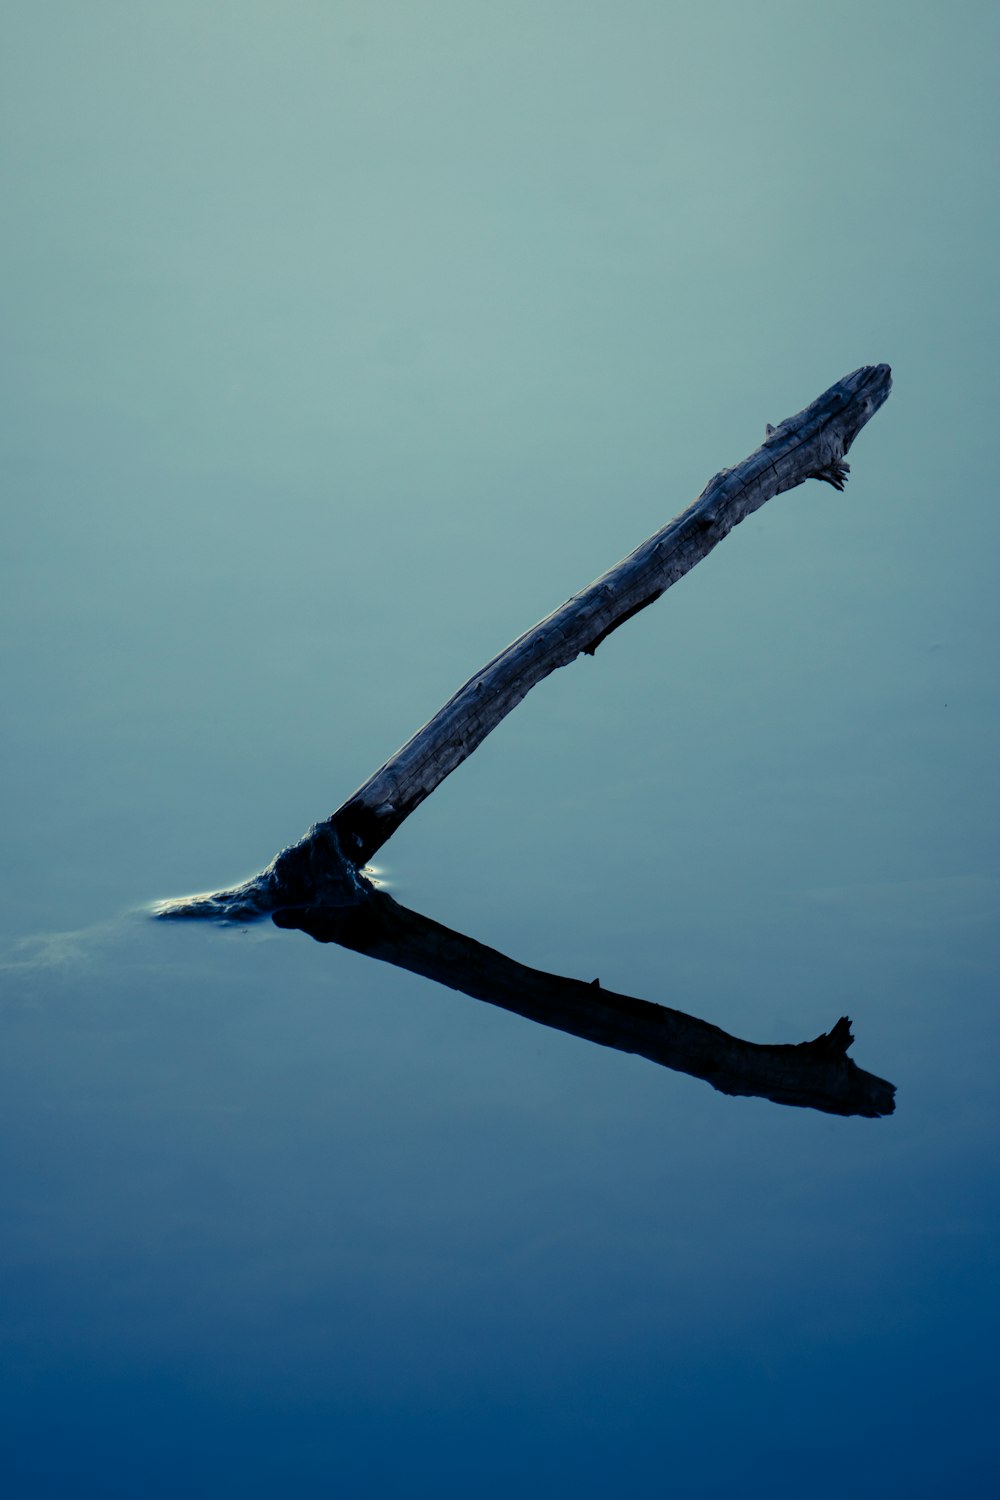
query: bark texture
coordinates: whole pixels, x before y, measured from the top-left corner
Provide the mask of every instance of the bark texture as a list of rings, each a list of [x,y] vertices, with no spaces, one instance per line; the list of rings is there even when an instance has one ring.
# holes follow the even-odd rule
[[[815,477],[843,490],[849,468],[843,460],[860,429],[889,397],[892,376],[887,364],[860,368],[836,384],[803,411],[767,431],[763,445],[736,467],[720,471],[687,510],[514,642],[467,681],[439,711],[332,815],[343,850],[361,865],[370,859],[412,811],[469,755],[537,683],[581,654],[592,654],[613,631],[659,597],[716,547],[735,526],[775,496]]]
[[[890,1083],[860,1069],[846,1054],[853,1039],[848,1018],[841,1018],[827,1034],[798,1045],[760,1045],[734,1038],[716,1026],[673,1009],[604,989],[596,980],[589,984],[535,970],[399,905],[384,892],[373,892],[367,900],[354,906],[316,907],[282,910],[273,915],[277,926],[305,931],[320,942],[333,942],[403,968],[544,1025],[702,1079],[724,1094],[761,1097],[782,1104],[810,1107],[833,1114],[875,1117],[893,1113],[895,1089]]]
[[[893,1111],[894,1086],[859,1069],[846,1055],[853,1038],[845,1016],[824,1036],[799,1045],[767,1046],[746,1042],[679,1011],[531,969],[399,906],[365,879],[362,868],[398,827],[544,677],[582,654],[592,654],[613,631],[655,600],[719,544],[733,527],[772,498],[814,477],[842,491],[849,471],[844,459],[858,433],[889,396],[892,378],[888,365],[865,366],[838,382],[803,411],[767,431],[763,445],[735,468],[721,470],[692,505],[613,568],[511,644],[465,683],[431,720],[328,818],[278,855],[258,876],[236,888],[160,903],[159,915],[245,921],[270,913],[278,927],[292,927],[402,966],[535,1021],[702,1078],[724,1093],[755,1096],[843,1115],[883,1116]]]
[[[309,901],[319,904],[354,903],[369,889],[359,872],[404,821],[540,681],[581,654],[592,654],[613,631],[655,600],[715,548],[733,528],[770,499],[815,477],[842,491],[849,471],[844,459],[858,433],[892,391],[889,365],[863,366],[834,385],[802,411],[774,427],[768,424],[764,443],[737,467],[720,471],[691,506],[616,565],[512,643],[457,690],[445,705],[326,820],[279,854],[259,875],[236,888],[160,903],[159,915],[247,920]]]

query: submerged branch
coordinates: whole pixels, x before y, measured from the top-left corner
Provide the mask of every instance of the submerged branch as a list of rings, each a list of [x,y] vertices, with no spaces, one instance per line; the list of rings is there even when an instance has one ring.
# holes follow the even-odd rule
[[[771,498],[815,477],[842,491],[849,471],[844,459],[856,435],[891,393],[891,373],[887,364],[858,369],[777,428],[768,427],[764,443],[737,467],[720,471],[690,507],[613,568],[511,644],[463,685],[438,713],[326,820],[279,854],[265,870],[237,888],[158,904],[157,915],[245,922],[271,913],[276,924],[389,961],[543,1024],[704,1079],[725,1094],[755,1096],[843,1115],[881,1116],[893,1111],[894,1086],[859,1069],[846,1055],[853,1038],[847,1017],[812,1042],[771,1047],[745,1042],[682,1012],[532,969],[401,907],[365,880],[363,867],[402,823],[544,677],[582,654],[592,654],[613,631],[652,603],[705,556],[741,521]]]
[[[520,637],[467,681],[440,711],[328,818],[283,852],[258,876],[233,889],[161,903],[157,914],[245,921],[303,902],[353,904],[363,893],[357,873],[408,817],[540,681],[581,654],[593,654],[609,634],[655,600],[715,548],[732,529],[771,498],[816,477],[842,490],[849,470],[844,459],[859,431],[887,399],[891,389],[891,368],[884,364],[863,367],[842,379],[801,412],[768,430],[763,444],[737,467],[720,471],[691,506],[614,567]]]
[[[615,566],[510,645],[467,681],[428,723],[347,800],[331,817],[345,851],[360,864],[367,862],[423,800],[472,753],[539,681],[582,654],[592,655],[610,633],[653,602],[713,550],[736,525],[775,496],[816,477],[843,489],[849,467],[842,462],[858,432],[887,398],[892,386],[889,366],[864,367],[844,378],[800,413],[768,431],[763,445],[735,468],[720,471],[690,507]]]

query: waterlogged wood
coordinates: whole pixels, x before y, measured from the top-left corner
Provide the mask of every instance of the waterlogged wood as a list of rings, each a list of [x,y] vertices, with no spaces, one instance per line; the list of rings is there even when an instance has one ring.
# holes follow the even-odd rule
[[[362,867],[410,814],[482,741],[539,681],[582,654],[593,654],[611,632],[655,601],[760,505],[812,477],[842,490],[847,479],[846,455],[860,431],[887,399],[893,385],[889,365],[870,365],[841,380],[797,416],[767,430],[764,444],[735,468],[722,470],[687,510],[485,665],[330,817],[275,857],[264,871],[236,888],[159,903],[159,916],[193,916],[242,921],[271,913],[275,922],[406,968],[537,1022],[704,1079],[725,1094],[750,1095],[842,1115],[888,1116],[894,1108],[894,1087],[853,1065],[846,1053],[853,1041],[847,1016],[812,1043],[769,1047],[741,1040],[685,1013],[531,969],[400,906],[365,880]]]
[[[584,654],[592,654],[613,631],[657,599],[717,546],[735,526],[773,497],[816,477],[842,491],[849,471],[844,459],[859,431],[886,400],[891,390],[891,368],[884,364],[861,368],[837,383],[803,411],[772,428],[769,424],[763,445],[738,466],[720,471],[686,511],[633,551],[630,555],[520,637],[466,682],[438,713],[378,770],[331,817],[343,850],[357,865],[366,863],[415,809],[547,675]]]
[[[892,374],[886,364],[856,370],[795,416],[767,430],[764,443],[737,467],[721,471],[687,510],[608,572],[514,642],[465,683],[435,716],[332,815],[279,854],[259,875],[239,887],[158,904],[159,915],[245,921],[270,913],[278,926],[293,927],[395,963],[544,1024],[705,1079],[724,1093],[756,1096],[839,1114],[881,1116],[893,1110],[894,1086],[859,1069],[846,1055],[853,1038],[847,1017],[811,1043],[769,1047],[742,1041],[681,1012],[530,969],[399,906],[365,880],[362,868],[399,826],[545,676],[583,654],[593,654],[609,634],[650,604],[711,551],[736,525],[768,500],[814,477],[842,491],[849,472],[845,457],[858,433],[889,396]]]
[[[760,1045],[738,1039],[711,1024],[671,1008],[604,989],[596,980],[589,984],[535,970],[399,905],[384,892],[373,891],[368,899],[354,906],[314,906],[275,912],[274,923],[393,964],[544,1025],[702,1079],[724,1094],[756,1097],[840,1115],[881,1116],[894,1112],[894,1086],[859,1068],[846,1054],[852,1040],[849,1019],[841,1018],[829,1032],[808,1043],[793,1045]]]
[[[689,508],[606,573],[520,637],[466,682],[440,711],[328,818],[282,852],[258,875],[238,887],[159,903],[159,915],[247,921],[278,909],[309,903],[355,903],[371,888],[358,872],[406,819],[483,741],[540,680],[582,654],[592,654],[612,632],[659,597],[716,547],[737,524],[772,498],[815,477],[842,491],[850,467],[843,461],[857,434],[891,394],[891,371],[887,364],[861,367],[830,388],[806,408],[775,427],[768,424],[763,444],[735,468],[721,470]]]

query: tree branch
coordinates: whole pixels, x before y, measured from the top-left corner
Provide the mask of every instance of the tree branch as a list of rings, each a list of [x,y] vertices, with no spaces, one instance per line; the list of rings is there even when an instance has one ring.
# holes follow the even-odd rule
[[[615,629],[649,605],[714,549],[735,526],[773,497],[815,477],[843,488],[848,468],[842,461],[858,432],[885,400],[892,386],[889,366],[863,367],[839,382],[802,412],[769,430],[761,447],[735,468],[719,472],[689,509],[641,545],[626,558],[515,641],[464,684],[439,712],[332,815],[343,849],[360,864],[367,862],[417,806],[469,755],[538,682],[582,653],[591,655]]]
[[[404,821],[542,679],[581,654],[592,654],[615,629],[651,603],[707,555],[741,521],[775,496],[816,477],[842,490],[849,470],[844,459],[859,431],[886,400],[892,387],[889,365],[865,366],[835,384],[803,411],[768,429],[764,443],[737,467],[720,471],[689,508],[619,563],[514,642],[466,682],[438,713],[328,818],[283,852],[260,874],[237,888],[159,904],[159,915],[249,920],[281,908],[312,904],[348,904],[364,899],[371,888],[358,872]]]

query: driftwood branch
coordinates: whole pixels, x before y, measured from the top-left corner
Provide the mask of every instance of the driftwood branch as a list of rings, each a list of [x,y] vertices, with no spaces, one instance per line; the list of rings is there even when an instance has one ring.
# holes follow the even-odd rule
[[[768,424],[763,444],[735,468],[721,470],[689,508],[618,564],[524,634],[469,679],[427,723],[324,822],[315,825],[302,840],[281,852],[261,874],[233,889],[162,903],[159,914],[246,921],[285,907],[349,902],[362,898],[369,887],[359,872],[409,815],[459,766],[537,683],[581,654],[592,654],[613,631],[658,598],[717,546],[737,524],[772,498],[816,477],[842,490],[849,471],[844,459],[859,431],[886,400],[891,390],[891,368],[883,364],[863,367],[837,383],[804,410],[775,427]]]
[[[300,929],[321,942],[332,942],[421,975],[549,1027],[634,1055],[704,1080],[724,1094],[761,1097],[781,1104],[803,1106],[839,1115],[881,1116],[894,1112],[893,1085],[860,1069],[846,1054],[852,1040],[849,1019],[841,1018],[828,1034],[798,1045],[759,1045],[733,1037],[717,1027],[676,1010],[604,989],[596,980],[589,984],[529,968],[494,950],[401,906],[384,892],[376,892],[357,905],[283,910],[273,916],[278,927]]]
[[[417,806],[468,756],[539,681],[582,654],[592,654],[613,631],[652,603],[714,549],[736,525],[775,496],[815,477],[842,489],[849,469],[843,460],[858,432],[885,400],[892,386],[888,365],[861,368],[838,383],[805,410],[768,431],[762,446],[735,468],[719,472],[690,507],[614,567],[520,637],[467,681],[433,718],[338,809],[333,818],[344,852],[361,863],[367,862]]]
[[[884,1115],[893,1110],[893,1085],[860,1070],[846,1055],[853,1038],[847,1017],[812,1043],[768,1047],[742,1041],[705,1022],[659,1005],[532,970],[399,906],[364,878],[363,867],[403,822],[545,676],[583,654],[592,655],[612,632],[654,601],[705,556],[741,521],[775,496],[815,477],[842,491],[849,472],[845,457],[859,431],[886,400],[892,387],[887,364],[859,368],[779,427],[767,426],[764,444],[739,465],[719,472],[691,506],[617,565],[511,644],[463,685],[435,716],[333,813],[251,880],[233,889],[161,903],[158,915],[246,921],[269,913],[278,926],[302,929],[324,943],[332,941],[394,963],[552,1027],[647,1058],[706,1080],[724,1093],[753,1095],[839,1114]]]

